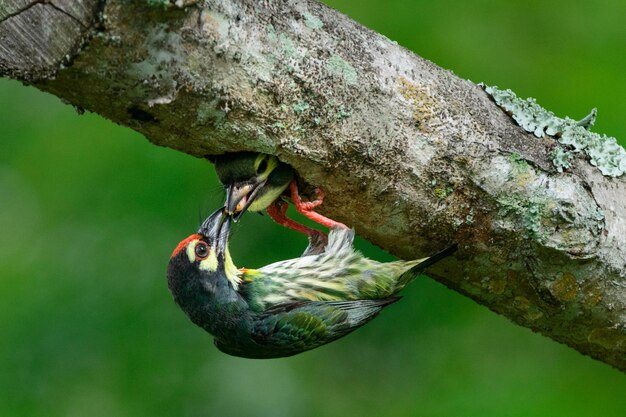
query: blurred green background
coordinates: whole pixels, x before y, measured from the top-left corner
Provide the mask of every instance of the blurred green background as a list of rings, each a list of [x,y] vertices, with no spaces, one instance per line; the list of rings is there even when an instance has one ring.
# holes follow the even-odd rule
[[[215,349],[209,336],[189,322],[173,303],[166,286],[165,266],[176,243],[195,230],[201,217],[214,209],[223,197],[209,163],[150,144],[137,133],[90,114],[81,116],[54,97],[7,79],[0,81],[0,416],[498,416],[626,416],[626,375],[518,326],[428,279],[420,279],[404,292],[404,299],[361,330],[331,345],[288,359],[257,361],[228,357]],[[580,118],[596,105],[600,110],[596,131],[626,139],[624,112],[626,52],[626,2],[516,1],[403,1],[345,0],[326,3],[462,77],[514,89],[520,96],[533,96],[558,115]],[[232,248],[238,266],[254,266],[298,255],[306,244],[302,237],[270,222],[267,217],[249,215],[233,235]],[[383,261],[391,257],[361,240],[357,245],[369,256]]]

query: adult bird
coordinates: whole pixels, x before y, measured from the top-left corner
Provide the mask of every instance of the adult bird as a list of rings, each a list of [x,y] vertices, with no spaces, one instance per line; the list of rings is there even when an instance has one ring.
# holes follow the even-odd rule
[[[225,208],[228,214],[232,215],[234,221],[238,220],[246,210],[259,212],[265,209],[271,218],[276,222],[282,225],[305,234],[314,239],[326,241],[325,235],[321,232],[301,224],[291,219],[286,216],[287,204],[282,198],[287,189],[297,211],[316,222],[330,228],[346,226],[313,211],[323,202],[324,194],[320,189],[316,189],[316,200],[308,202],[301,201],[293,168],[286,164],[279,161],[276,156],[252,152],[236,152],[212,157],[219,180],[226,187],[226,197]]]
[[[364,257],[352,248],[354,232],[347,228],[335,228],[330,231],[328,244],[322,253],[273,263],[257,269],[236,269],[228,250],[228,236],[231,218],[220,209],[204,221],[199,231],[180,242],[173,252],[167,268],[168,285],[175,301],[193,322],[214,336],[214,341],[219,350],[231,355],[250,358],[274,358],[294,355],[321,346],[344,336],[376,317],[382,309],[398,300],[397,293],[427,268],[456,250],[456,246],[451,246],[432,257],[418,260],[381,263]]]

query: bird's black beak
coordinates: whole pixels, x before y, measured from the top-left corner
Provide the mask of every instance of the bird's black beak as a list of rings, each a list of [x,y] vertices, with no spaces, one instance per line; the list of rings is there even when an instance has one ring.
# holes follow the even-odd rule
[[[208,238],[215,250],[218,257],[220,254],[223,256],[227,248],[230,229],[230,216],[225,213],[224,208],[221,208],[217,210],[206,219],[204,221],[199,228],[198,233]]]
[[[232,216],[233,221],[237,222],[240,218],[254,201],[262,187],[266,184],[266,180],[251,179],[251,180],[244,182],[239,182],[233,183],[226,188],[226,197],[225,208],[226,214]]]

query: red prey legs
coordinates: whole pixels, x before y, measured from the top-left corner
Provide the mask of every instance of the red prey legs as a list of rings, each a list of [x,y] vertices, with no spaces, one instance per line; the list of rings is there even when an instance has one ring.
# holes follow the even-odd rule
[[[337,227],[340,228],[348,228],[344,224],[334,221],[312,210],[321,205],[324,198],[324,193],[318,188],[315,189],[316,197],[315,201],[303,202],[299,194],[296,181],[294,179],[290,184],[290,194],[296,210],[308,218],[330,229]],[[305,234],[309,236],[320,235],[325,238],[325,234],[319,231],[306,226],[286,217],[287,203],[278,199],[266,208],[269,215],[275,222],[291,229]]]
[[[266,209],[269,216],[277,223],[281,225],[291,229],[305,234],[309,236],[317,234],[325,235],[323,233],[314,229],[310,228],[295,221],[286,217],[286,211],[289,205],[284,201],[278,199],[270,205]]]
[[[299,194],[296,181],[292,180],[290,187],[291,198],[297,211],[306,217],[330,229],[335,228],[347,228],[347,226],[342,223],[333,220],[313,211],[313,209],[323,204],[324,194],[319,188],[315,188],[316,198],[314,201],[307,202],[303,202]]]

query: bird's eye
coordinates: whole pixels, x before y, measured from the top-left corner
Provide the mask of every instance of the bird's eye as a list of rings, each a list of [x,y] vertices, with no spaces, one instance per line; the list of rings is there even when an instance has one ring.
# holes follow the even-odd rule
[[[261,160],[257,168],[257,174],[261,174],[261,173],[265,172],[268,166],[268,162],[267,158],[265,158]]]
[[[207,258],[209,254],[209,249],[205,242],[200,242],[196,245],[195,249],[195,253],[197,258],[201,260]]]

